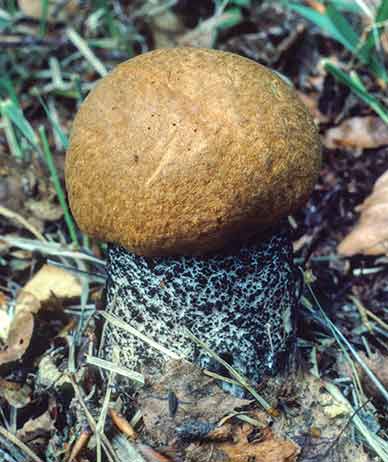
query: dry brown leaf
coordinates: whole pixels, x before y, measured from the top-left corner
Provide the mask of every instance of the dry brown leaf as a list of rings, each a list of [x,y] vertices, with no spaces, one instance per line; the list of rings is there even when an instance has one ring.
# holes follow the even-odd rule
[[[378,352],[373,353],[371,356],[367,356],[364,352],[358,350],[358,353],[366,364],[375,375],[384,387],[388,389],[388,356],[382,354]],[[372,395],[374,398],[381,399],[381,393],[374,383],[358,363],[355,363],[355,370],[368,395]],[[342,354],[339,354],[337,358],[337,371],[343,376],[352,378],[354,374],[354,370]]]
[[[222,417],[237,408],[247,405],[250,401],[237,398],[224,392],[219,388],[214,379],[205,376],[199,367],[185,361],[173,360],[167,362],[165,370],[158,375],[154,375],[146,380],[151,382],[150,386],[139,390],[138,400],[143,416],[144,424],[149,434],[156,440],[168,445],[179,435],[180,439],[190,438],[190,434],[203,435],[211,431]]]
[[[319,96],[318,92],[307,94],[300,91],[297,91],[298,96],[308,109],[313,116],[315,121],[319,123],[326,123],[329,121],[329,117],[321,113],[318,106]]]
[[[237,441],[224,443],[217,446],[217,450],[220,450],[227,455],[229,461],[238,462],[249,462],[253,460],[256,462],[292,462],[297,460],[297,457],[300,451],[300,448],[292,442],[280,438],[273,435],[272,432],[268,431],[265,439],[258,442],[249,442],[248,437],[251,430],[247,433],[244,427],[241,432],[237,436]]]
[[[45,435],[50,432],[55,430],[54,424],[48,410],[38,417],[27,421],[20,430],[17,431],[17,438],[24,442],[29,442],[40,436]]]
[[[228,20],[233,13],[225,12],[224,13],[213,16],[199,23],[199,25],[194,29],[190,30],[178,38],[177,41],[178,46],[189,47],[197,47],[212,48],[216,34],[217,29],[219,25]]]
[[[161,454],[152,448],[143,444],[138,444],[136,447],[145,458],[146,458],[147,462],[173,462],[171,458],[162,454]]]
[[[135,431],[126,418],[114,410],[115,409],[110,408],[109,410],[109,414],[113,422],[118,429],[130,439],[136,439],[137,435]]]
[[[357,254],[371,255],[388,254],[388,170],[376,181],[372,192],[363,203],[356,208],[361,214],[358,222],[352,232],[348,235],[344,239],[337,248],[339,253],[346,256],[351,256]]]
[[[63,215],[63,210],[61,206],[50,199],[45,199],[37,200],[31,199],[27,201],[26,200],[24,205],[26,210],[30,213],[36,218],[43,221],[55,221],[61,219]]]
[[[56,19],[55,17],[56,10],[59,9],[64,11],[58,19],[65,19],[69,15],[74,15],[79,9],[79,5],[76,0],[72,0],[65,2],[65,6],[63,8],[63,2],[58,0],[48,1],[48,12],[47,17],[48,21],[52,21]],[[21,11],[27,16],[37,19],[41,19],[43,12],[43,7],[44,3],[40,0],[18,0],[18,5]]]
[[[48,265],[44,265],[24,287],[23,292],[32,295],[42,303],[48,301],[53,295],[58,299],[79,297],[81,294],[81,285],[78,279],[72,274],[58,267]]]
[[[81,285],[77,278],[63,269],[47,265],[44,265],[25,286],[16,301],[14,312],[11,316],[10,311],[7,306],[0,306],[0,318],[3,322],[1,333],[1,338],[5,344],[5,348],[0,351],[0,365],[9,362],[19,360],[26,350],[29,344],[33,333],[34,319],[33,315],[37,314],[43,304],[49,301],[53,295],[58,299],[68,299],[81,296]]]
[[[17,383],[13,382],[0,378],[0,395],[12,406],[16,408],[21,408],[27,405],[31,400],[32,390],[28,385],[24,384],[24,385]]]
[[[383,122],[379,117],[371,116],[364,117],[355,117],[347,119],[338,126],[327,130],[323,139],[323,143],[328,149],[347,148],[351,149],[356,148],[364,149],[375,148],[385,145],[388,145],[388,125]]]
[[[214,444],[214,442],[205,442],[200,445],[192,446],[188,448],[187,454],[189,461],[202,460],[207,460],[208,454],[212,454],[211,460],[215,462],[249,462],[254,460],[256,462],[292,462],[297,460],[297,457],[300,452],[300,448],[294,443],[274,435],[269,427],[263,429],[259,435],[254,435],[252,427],[246,423],[241,426],[234,426],[234,431],[232,437],[229,441]]]
[[[18,312],[12,319],[9,324],[9,326],[6,344],[6,348],[0,351],[0,365],[20,359],[26,350],[30,342],[32,335],[34,322],[33,321],[33,315],[28,311],[23,312]]]
[[[367,365],[372,371],[383,385],[384,387],[388,389],[388,356],[383,355],[378,352],[374,353],[371,357],[367,357],[364,352],[360,352],[360,354]],[[377,388],[373,381],[365,373],[364,384],[367,390],[371,394],[376,397],[381,397],[381,392]]]
[[[43,167],[39,162],[31,162],[27,170],[22,164],[16,162],[12,156],[0,156],[0,214],[18,228],[23,227],[27,228],[39,239],[44,240],[41,235],[46,221],[55,221],[63,216],[63,211],[57,200],[57,195],[50,179]],[[59,167],[62,156],[57,157],[58,171],[63,171]]]
[[[90,440],[92,434],[90,431],[86,430],[81,433],[72,448],[70,455],[68,459],[68,462],[74,462],[78,460],[79,459],[77,459],[81,451],[86,448]]]
[[[151,28],[154,39],[155,49],[163,48],[169,48],[177,46],[177,37],[182,34],[184,30],[184,26],[179,17],[175,14],[173,10],[168,9],[158,15],[152,16],[148,19],[150,23]]]

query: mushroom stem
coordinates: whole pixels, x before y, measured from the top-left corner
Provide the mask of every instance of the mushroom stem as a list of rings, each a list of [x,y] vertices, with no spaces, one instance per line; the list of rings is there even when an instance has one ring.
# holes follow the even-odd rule
[[[254,384],[258,384],[266,376],[278,373],[295,339],[294,317],[297,300],[299,276],[294,264],[288,224],[284,224],[266,239],[237,249],[231,254],[224,252],[206,256],[148,257],[138,256],[116,245],[110,245],[108,253],[108,279],[106,291],[108,311],[159,343],[203,367],[223,375],[228,375],[216,361],[185,337],[182,327],[186,327],[196,336]],[[113,344],[120,347],[122,365],[146,373],[160,369],[167,358],[138,339],[112,325],[106,325],[103,348],[105,356],[109,356]],[[232,385],[223,382],[223,389],[237,395],[242,393]]]

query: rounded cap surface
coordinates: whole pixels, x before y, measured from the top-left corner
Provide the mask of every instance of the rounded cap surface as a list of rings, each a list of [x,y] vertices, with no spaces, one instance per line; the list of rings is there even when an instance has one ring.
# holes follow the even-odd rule
[[[198,255],[224,248],[232,241],[249,238],[273,225],[303,205],[313,188],[320,166],[320,140],[312,118],[293,90],[278,76],[268,69],[250,60],[231,53],[207,49],[177,48],[158,50],[141,55],[123,63],[96,85],[82,105],[74,121],[66,161],[66,183],[72,212],[81,229],[93,237],[119,244],[140,255]]]

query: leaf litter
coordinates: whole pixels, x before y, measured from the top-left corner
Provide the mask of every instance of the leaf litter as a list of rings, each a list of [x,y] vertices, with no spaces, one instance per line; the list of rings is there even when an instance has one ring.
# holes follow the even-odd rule
[[[362,203],[369,210],[383,201],[385,193],[368,202],[375,180],[385,172],[388,164],[386,127],[369,107],[333,77],[321,63],[322,56],[339,65],[348,58],[333,39],[286,8],[273,2],[218,2],[218,10],[206,2],[144,2],[140,1],[93,7],[75,2],[49,4],[46,19],[28,19],[34,2],[20,2],[20,10],[1,10],[2,44],[6,43],[4,58],[13,63],[0,81],[3,133],[0,145],[0,333],[2,340],[0,351],[0,461],[4,454],[13,462],[21,460],[68,461],[122,460],[145,461],[292,461],[353,461],[386,460],[387,406],[365,367],[386,387],[387,261],[372,255],[340,259],[335,248],[363,213]],[[119,391],[115,366],[91,364],[87,358],[97,358],[101,322],[93,313],[105,308],[100,289],[104,281],[104,249],[97,243],[83,240],[81,250],[70,243],[57,190],[49,180],[38,136],[43,125],[61,183],[66,135],[77,107],[99,76],[127,57],[157,46],[171,46],[178,43],[201,44],[236,52],[271,66],[291,80],[318,122],[326,148],[321,178],[306,208],[292,218],[297,262],[303,263],[322,306],[358,353],[357,360],[352,358],[313,305],[299,314],[299,352],[304,373],[290,377],[286,387],[272,388],[266,397],[278,414],[270,416],[253,401],[240,402],[218,390],[215,380],[189,364],[173,362],[159,378],[146,377],[147,387],[135,393]],[[381,86],[366,69],[362,74],[367,90],[376,95]],[[360,19],[367,27],[374,26],[371,17],[345,12],[352,24]],[[305,2],[321,13],[328,11],[319,2]],[[204,393],[190,387],[190,378]],[[47,267],[48,258],[57,265]],[[387,46],[383,33],[380,45]],[[339,356],[345,361],[347,368],[342,367]]]

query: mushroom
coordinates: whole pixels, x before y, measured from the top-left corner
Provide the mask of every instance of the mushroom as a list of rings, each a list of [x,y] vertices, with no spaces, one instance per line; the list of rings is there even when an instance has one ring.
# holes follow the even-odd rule
[[[312,118],[293,90],[277,74],[253,61],[231,53],[208,49],[176,48],[156,50],[133,58],[121,64],[99,82],[84,101],[74,121],[66,161],[66,183],[72,212],[81,229],[91,236],[109,242],[106,292],[107,310],[159,343],[206,368],[221,372],[214,360],[187,339],[182,328],[186,327],[255,385],[266,375],[278,374],[295,340],[295,310],[298,300],[298,272],[294,265],[287,217],[303,205],[311,193],[320,168],[320,140]],[[114,344],[120,346],[121,364],[143,372],[162,369],[166,357],[115,326],[107,325],[102,352],[108,357]],[[224,388],[237,395],[240,390],[224,382]]]

